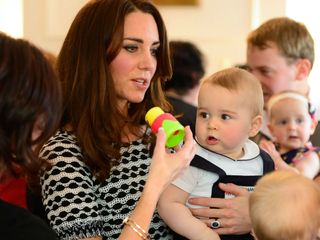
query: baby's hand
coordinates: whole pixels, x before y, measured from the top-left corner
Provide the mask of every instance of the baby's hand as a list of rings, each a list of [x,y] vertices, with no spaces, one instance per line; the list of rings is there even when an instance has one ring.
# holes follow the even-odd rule
[[[274,143],[268,140],[262,139],[259,145],[262,149],[268,153],[274,161],[278,161],[276,160],[281,159],[281,155],[279,153],[276,149],[274,144],[272,144]]]
[[[292,171],[296,173],[298,173],[298,170],[295,168],[287,164],[281,157],[280,153],[276,150],[275,146],[271,141],[265,140],[261,140],[259,146],[268,153],[274,162],[276,171],[277,170],[287,170]]]

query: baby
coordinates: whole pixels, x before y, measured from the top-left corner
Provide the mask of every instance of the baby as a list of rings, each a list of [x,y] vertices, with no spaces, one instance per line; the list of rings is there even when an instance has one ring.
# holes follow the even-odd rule
[[[218,234],[212,230],[223,226],[225,224],[217,219],[199,219],[193,216],[186,205],[188,197],[216,197],[227,198],[231,196],[221,191],[217,185],[221,182],[227,183],[231,182],[240,185],[249,190],[253,190],[256,181],[267,172],[274,170],[274,165],[272,160],[266,152],[260,150],[258,146],[248,138],[258,133],[262,124],[263,94],[259,81],[249,72],[238,68],[230,68],[218,72],[205,79],[201,85],[198,98],[198,104],[196,124],[196,131],[197,153],[189,168],[164,191],[160,199],[158,209],[161,216],[175,232],[189,239],[219,239]],[[237,237],[237,239],[254,239],[249,233]],[[220,239],[232,239],[232,235],[222,235]],[[186,239],[180,236],[175,239]]]
[[[320,191],[319,186],[309,179],[301,175],[288,171],[275,171],[272,173],[268,174],[260,179],[257,184],[254,191],[249,197],[250,215],[252,222],[254,234],[256,239],[281,240],[315,240],[320,238]]]
[[[320,149],[319,147],[313,147],[309,141],[310,136],[313,134],[317,124],[314,114],[314,110],[306,97],[298,93],[290,91],[286,91],[272,96],[269,101],[267,107],[269,122],[268,127],[273,137],[273,142],[264,140],[260,143],[260,147],[267,151],[273,159],[277,169],[290,169],[312,179],[318,174],[320,167],[318,153]]]

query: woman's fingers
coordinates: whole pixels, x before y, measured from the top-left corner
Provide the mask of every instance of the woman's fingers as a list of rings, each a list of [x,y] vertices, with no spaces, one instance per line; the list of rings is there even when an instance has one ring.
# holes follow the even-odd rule
[[[156,153],[160,153],[160,152],[164,151],[165,147],[166,140],[166,136],[165,132],[163,128],[159,128],[158,130],[156,142],[155,148],[154,152]]]

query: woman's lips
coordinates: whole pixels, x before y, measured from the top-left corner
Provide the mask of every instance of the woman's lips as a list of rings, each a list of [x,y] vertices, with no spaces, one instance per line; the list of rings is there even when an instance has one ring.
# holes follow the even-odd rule
[[[141,89],[145,89],[148,88],[148,81],[145,79],[134,79],[133,81],[137,87]]]

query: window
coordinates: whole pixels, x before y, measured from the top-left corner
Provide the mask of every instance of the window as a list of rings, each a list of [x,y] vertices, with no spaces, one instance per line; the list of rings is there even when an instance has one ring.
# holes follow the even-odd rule
[[[23,37],[23,0],[0,0],[0,31],[4,32],[13,37]]]

